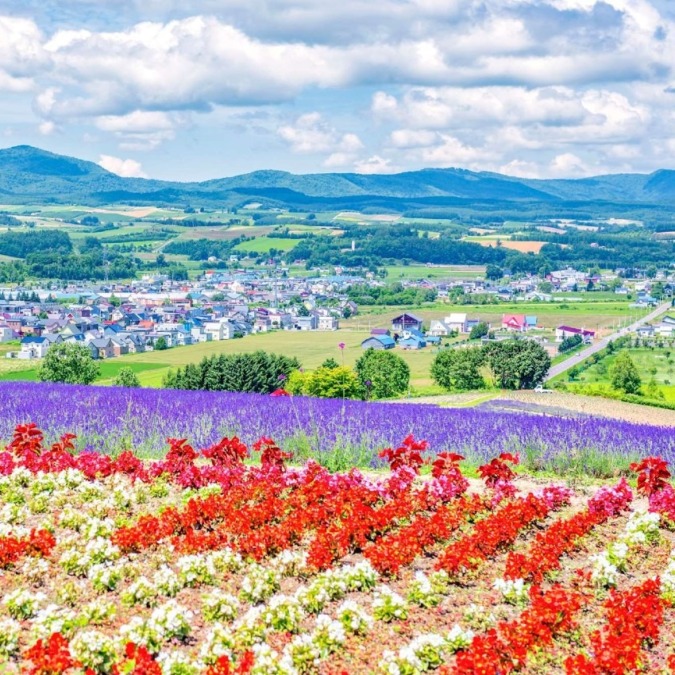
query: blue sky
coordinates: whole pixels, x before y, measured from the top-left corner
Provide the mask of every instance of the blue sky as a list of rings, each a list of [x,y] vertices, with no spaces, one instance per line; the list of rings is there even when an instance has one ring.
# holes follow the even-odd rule
[[[301,172],[346,171],[387,173],[426,167],[460,167],[534,177],[566,177],[672,168],[675,146],[675,2],[663,0],[340,0],[85,0],[0,0],[0,146],[30,144],[95,161],[118,174],[182,180],[202,180],[267,168]]]

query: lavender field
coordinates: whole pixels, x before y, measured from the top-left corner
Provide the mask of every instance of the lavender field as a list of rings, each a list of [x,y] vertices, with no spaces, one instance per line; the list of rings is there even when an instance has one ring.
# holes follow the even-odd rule
[[[305,398],[268,397],[259,395],[7,382],[0,384],[0,442],[10,439],[15,424],[35,421],[50,440],[67,431],[78,434],[78,447],[111,453],[130,447],[147,456],[157,456],[164,452],[166,437],[187,437],[195,447],[204,448],[223,436],[235,434],[250,444],[263,435],[273,437],[281,446],[294,451],[298,459],[314,456],[327,465],[342,468],[348,465],[377,466],[377,450],[398,443],[409,433],[429,441],[432,451],[452,450],[464,454],[469,460],[482,461],[502,451],[518,451],[530,467],[563,470],[573,465],[579,471],[611,473],[616,464],[622,465],[639,456],[658,455],[675,462],[675,435],[671,429],[591,417],[562,417],[473,409],[442,409],[427,405],[405,405]]]

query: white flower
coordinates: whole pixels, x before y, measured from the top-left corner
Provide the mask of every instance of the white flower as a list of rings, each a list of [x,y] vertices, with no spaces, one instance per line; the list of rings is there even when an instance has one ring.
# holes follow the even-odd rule
[[[506,602],[514,605],[525,604],[529,598],[529,586],[525,583],[523,579],[508,580],[502,579],[496,579],[493,585],[495,589],[501,593]]]
[[[116,659],[116,652],[115,645],[112,639],[105,635],[97,631],[82,631],[73,638],[70,643],[70,650],[74,658],[79,661],[87,668],[91,668],[96,672],[108,672],[111,668]]]
[[[7,657],[11,656],[19,651],[19,637],[21,629],[21,624],[17,621],[7,618],[0,618],[0,656]]]

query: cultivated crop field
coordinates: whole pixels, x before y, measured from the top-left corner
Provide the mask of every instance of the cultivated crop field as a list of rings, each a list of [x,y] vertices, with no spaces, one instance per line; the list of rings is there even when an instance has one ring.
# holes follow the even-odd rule
[[[426,443],[408,436],[399,447],[380,452],[390,471],[377,477],[351,472],[332,475],[312,461],[297,469],[285,466],[291,456],[264,436],[249,449],[236,438],[225,438],[198,452],[183,439],[171,439],[164,459],[145,463],[128,451],[113,458],[93,452],[75,454],[71,434],[49,448],[35,425],[21,425],[0,459],[0,667],[3,673],[119,673],[185,675],[239,673],[360,673],[413,674],[431,671],[448,674],[561,673],[576,675],[595,673],[671,672],[675,666],[674,639],[675,559],[670,528],[675,518],[675,493],[665,461],[651,457],[632,467],[638,478],[636,491],[624,480],[575,492],[567,486],[520,480],[513,471],[519,457],[505,452],[479,467],[480,486],[462,476],[460,455],[446,452],[429,456]],[[425,462],[432,471],[424,481],[418,475]]]

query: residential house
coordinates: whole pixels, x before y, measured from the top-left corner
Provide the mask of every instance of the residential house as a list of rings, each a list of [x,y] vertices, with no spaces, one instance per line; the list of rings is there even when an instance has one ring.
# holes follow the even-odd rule
[[[113,342],[111,338],[105,337],[89,341],[90,350],[93,347],[96,351],[96,358],[103,359],[113,358],[115,355],[115,350]]]
[[[424,348],[427,346],[426,338],[416,331],[407,331],[404,337],[398,340],[398,346],[408,350],[416,350]]]
[[[675,317],[673,317],[668,315],[664,317],[656,328],[656,330],[661,337],[675,337]]]
[[[451,313],[450,315],[445,317],[443,321],[451,331],[455,331],[459,334],[464,334],[468,332],[467,327],[467,313]]]
[[[331,331],[339,329],[339,322],[337,318],[333,316],[327,315],[323,315],[318,317],[318,330],[325,331]]]
[[[396,333],[402,333],[408,330],[413,329],[421,331],[423,326],[423,320],[419,317],[411,313],[405,313],[392,319],[392,331]]]
[[[13,330],[7,325],[0,325],[0,343],[8,342],[15,339],[15,334]]]
[[[523,332],[527,330],[527,325],[526,316],[523,314],[504,314],[502,318],[502,329],[507,330]]]
[[[584,342],[590,342],[594,339],[596,334],[595,331],[589,330],[563,325],[557,327],[555,332],[556,338],[556,342],[561,342],[567,338],[572,337],[577,335],[581,336]]]
[[[317,330],[319,321],[317,314],[311,314],[308,316],[299,316],[295,317],[294,322],[294,328],[297,330]]]
[[[27,336],[22,339],[20,345],[20,350],[17,355],[17,358],[22,359],[35,359],[42,358],[45,356],[51,345],[50,341],[41,336]]]
[[[235,329],[234,325],[226,318],[222,318],[216,321],[204,322],[204,329],[207,335],[210,335],[210,340],[217,341],[231,339],[234,337]]]
[[[392,349],[397,345],[394,339],[388,335],[372,335],[361,342],[361,347],[365,349],[372,348],[378,350]]]

